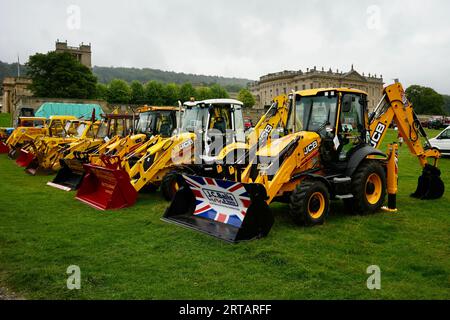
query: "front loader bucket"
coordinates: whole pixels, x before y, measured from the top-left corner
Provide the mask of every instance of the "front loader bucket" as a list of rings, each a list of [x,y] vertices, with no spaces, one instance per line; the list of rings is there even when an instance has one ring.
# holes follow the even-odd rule
[[[36,157],[32,152],[22,149],[21,148],[19,155],[16,160],[16,164],[21,167],[28,167],[36,158]]]
[[[34,176],[37,175],[49,175],[54,174],[54,170],[45,168],[41,166],[37,157],[35,157],[28,165],[25,169],[25,172],[29,174]]]
[[[422,175],[418,179],[418,185],[416,191],[410,196],[412,197],[421,199],[425,200],[429,200],[438,199],[442,197],[445,191],[445,185],[440,177],[441,173],[439,169],[431,165],[426,165],[423,170]]]
[[[83,162],[78,159],[60,159],[61,169],[57,173],[55,177],[52,182],[48,182],[47,185],[66,191],[73,191],[78,189],[82,182],[85,175],[85,170],[83,166],[84,162]]]
[[[6,154],[10,152],[9,147],[2,141],[0,141],[0,154]]]
[[[257,184],[245,184],[238,182],[227,181],[195,176],[179,175],[179,181],[180,188],[165,213],[162,220],[199,231],[232,243],[259,238],[267,236],[274,222],[270,209],[266,202],[267,195],[264,186]]]
[[[132,206],[136,202],[137,196],[137,192],[130,182],[130,178],[127,172],[122,169],[114,169],[88,164],[83,164],[86,173],[80,187],[77,192],[76,198],[81,201],[97,209],[102,210],[119,209]]]

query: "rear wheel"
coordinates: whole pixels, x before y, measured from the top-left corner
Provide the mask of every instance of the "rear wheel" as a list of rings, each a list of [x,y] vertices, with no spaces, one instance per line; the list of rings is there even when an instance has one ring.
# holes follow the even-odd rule
[[[313,226],[319,224],[323,224],[329,212],[329,193],[325,184],[320,181],[302,181],[296,188],[292,194],[290,200],[290,213],[295,223],[309,226]]]
[[[163,195],[164,198],[168,201],[172,201],[176,193],[179,189],[179,178],[180,172],[174,171],[169,171],[163,178],[161,184],[161,191]]]
[[[370,214],[381,208],[384,202],[386,194],[386,177],[385,172],[379,161],[375,160],[365,160],[359,167],[352,178],[352,193],[354,197],[351,201],[347,203],[353,213],[360,214]]]

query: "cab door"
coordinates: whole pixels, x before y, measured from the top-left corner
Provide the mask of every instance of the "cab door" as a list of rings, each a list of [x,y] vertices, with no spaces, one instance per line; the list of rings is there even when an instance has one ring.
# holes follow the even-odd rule
[[[341,100],[341,104],[340,113],[338,121],[339,156],[339,160],[347,160],[348,157],[355,148],[360,146],[366,142],[366,125],[367,117],[365,116],[366,100],[364,95],[352,93],[343,93]]]
[[[447,155],[449,155],[450,153],[450,128],[448,128],[442,132],[436,139],[436,141],[434,144],[434,146],[438,148],[441,152]]]

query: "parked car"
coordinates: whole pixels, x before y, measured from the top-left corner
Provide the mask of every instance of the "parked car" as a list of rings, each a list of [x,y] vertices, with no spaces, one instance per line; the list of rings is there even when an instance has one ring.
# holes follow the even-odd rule
[[[449,126],[436,137],[432,139],[429,140],[431,146],[440,150],[441,154],[446,156],[450,156],[450,126]]]
[[[431,120],[430,120],[427,127],[431,129],[442,129],[446,127],[441,119],[433,119]]]
[[[251,119],[250,118],[246,118],[245,120],[244,118],[244,122],[245,130],[248,130],[253,127],[253,124]]]

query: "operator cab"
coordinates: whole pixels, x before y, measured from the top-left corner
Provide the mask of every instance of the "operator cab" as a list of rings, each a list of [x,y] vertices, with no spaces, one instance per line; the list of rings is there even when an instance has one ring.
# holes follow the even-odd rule
[[[203,155],[206,158],[215,156],[227,145],[236,142],[241,142],[245,143],[244,122],[242,112],[242,102],[232,99],[214,99],[210,100],[183,103],[185,109],[182,122],[181,132],[194,132],[201,136]]]
[[[354,89],[316,89],[300,91],[294,94],[291,99],[294,104],[288,122],[288,131],[293,132],[306,131],[315,132],[321,136],[322,140],[321,156],[323,160],[331,165],[336,165],[344,167],[353,152],[366,144],[367,138],[367,131],[366,129],[368,121],[366,114],[367,103],[366,94],[362,91]]]
[[[172,136],[176,129],[177,117],[177,112],[175,107],[143,107],[139,112],[139,119],[136,130],[138,134],[145,134],[149,137],[156,135],[160,135],[165,138]]]

